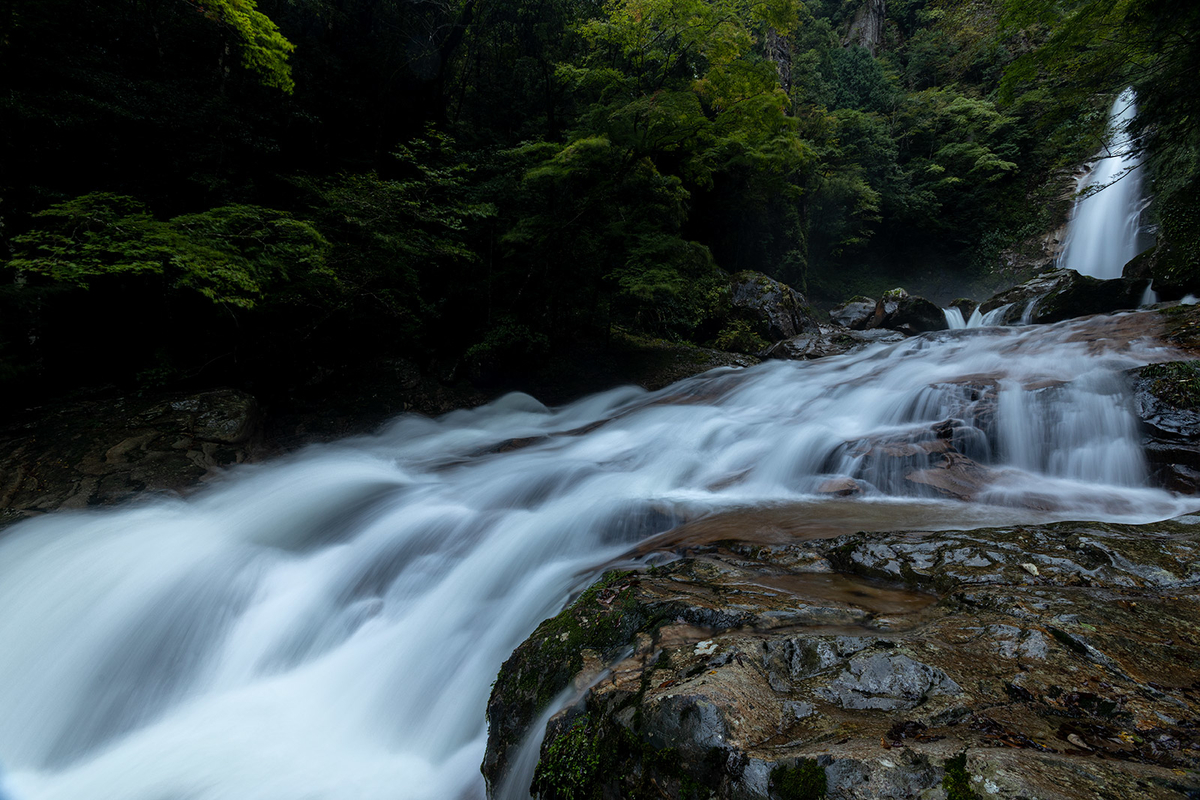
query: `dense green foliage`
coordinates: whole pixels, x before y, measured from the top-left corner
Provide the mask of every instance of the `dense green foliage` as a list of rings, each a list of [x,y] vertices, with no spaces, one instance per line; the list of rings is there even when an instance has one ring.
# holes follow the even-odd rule
[[[1166,0],[891,0],[880,41],[862,40],[859,0],[462,0],[417,4],[388,0],[171,0],[149,4],[99,0],[46,0],[7,7],[0,27],[0,380],[19,380],[28,395],[95,379],[116,383],[190,379],[285,389],[332,365],[390,355],[464,362],[476,377],[505,373],[586,340],[605,341],[614,328],[753,351],[760,343],[726,317],[727,273],[763,270],[826,303],[898,285],[945,300],[996,282],[1063,218],[1071,169],[1097,148],[1108,100],[1125,85],[1136,85],[1143,110],[1138,129],[1157,177],[1162,225],[1180,254],[1195,252],[1196,101],[1188,85],[1195,66],[1196,9],[1175,19]],[[72,375],[79,345],[108,354],[94,376]]]

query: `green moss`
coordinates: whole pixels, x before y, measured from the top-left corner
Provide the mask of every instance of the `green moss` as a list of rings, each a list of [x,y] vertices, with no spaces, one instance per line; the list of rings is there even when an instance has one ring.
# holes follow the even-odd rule
[[[1150,391],[1157,398],[1177,408],[1192,409],[1200,409],[1200,361],[1178,362],[1148,365],[1141,372],[1141,377],[1152,380]]]
[[[715,347],[727,351],[754,354],[762,351],[768,346],[768,342],[755,332],[750,323],[744,320],[732,320],[718,333],[715,339]]]
[[[944,765],[945,772],[942,784],[943,788],[946,793],[947,800],[978,800],[978,797],[971,787],[971,781],[970,776],[966,769],[966,753],[964,752],[946,761]]]
[[[604,716],[598,709],[592,708],[549,742],[536,769],[531,789],[542,800],[597,800],[614,794],[628,800],[659,800],[665,795],[682,800],[701,800],[711,795],[711,777],[718,773],[725,760],[725,752],[720,748],[713,748],[701,765],[693,765],[700,773],[693,776],[677,748],[655,748],[644,741],[634,732]]]
[[[827,781],[825,770],[813,759],[802,759],[795,765],[790,767],[782,765],[777,766],[772,770],[770,778],[774,796],[780,800],[820,800],[827,796]]]
[[[567,730],[552,741],[536,768],[531,789],[543,800],[583,800],[593,795],[596,785],[596,774],[600,764],[600,755],[598,751],[598,734],[594,731],[589,718],[585,715],[574,722]]]

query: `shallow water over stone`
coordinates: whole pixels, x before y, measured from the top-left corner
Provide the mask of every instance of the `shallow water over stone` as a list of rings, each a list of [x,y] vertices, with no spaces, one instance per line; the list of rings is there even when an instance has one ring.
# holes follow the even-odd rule
[[[1083,321],[1041,328],[948,331],[810,363],[772,362],[745,370],[721,369],[654,393],[622,388],[552,410],[521,394],[435,420],[404,416],[378,435],[315,448],[276,464],[236,470],[224,484],[188,502],[155,502],[111,512],[54,515],[9,529],[0,543],[0,758],[8,770],[6,790],[17,800],[226,800],[481,798],[484,707],[492,680],[512,650],[607,562],[721,539],[772,540],[900,528],[943,529],[1069,518],[1145,521],[1175,516],[1195,505],[1150,487],[1122,369],[1171,356],[1133,325]],[[826,602],[853,592],[830,586]],[[888,595],[864,599],[882,610]]]

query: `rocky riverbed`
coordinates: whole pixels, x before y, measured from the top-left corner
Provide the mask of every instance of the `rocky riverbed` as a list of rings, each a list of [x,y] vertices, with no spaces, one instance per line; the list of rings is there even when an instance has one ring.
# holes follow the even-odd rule
[[[610,572],[558,616],[543,623],[503,667],[488,706],[490,737],[484,772],[492,788],[501,785],[541,706],[570,685],[594,687],[548,723],[533,784],[542,798],[677,797],[766,798],[1109,798],[1198,796],[1200,786],[1200,515],[1145,526],[1075,523],[933,532],[869,532],[761,545],[731,540],[673,548],[674,561],[647,569]]]

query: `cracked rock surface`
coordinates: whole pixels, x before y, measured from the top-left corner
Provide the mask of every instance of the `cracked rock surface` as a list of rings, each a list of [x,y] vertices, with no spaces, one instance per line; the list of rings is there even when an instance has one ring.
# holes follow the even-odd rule
[[[535,785],[541,796],[779,798],[788,771],[819,770],[829,798],[947,798],[943,780],[959,755],[977,798],[1200,798],[1200,515],[1149,525],[1066,523],[944,532],[861,533],[763,546],[728,541],[678,549],[679,559],[647,570],[610,573],[557,617],[547,621],[514,653],[497,678],[488,708],[490,732],[484,771],[490,788],[499,785],[538,713],[536,698],[549,698],[570,684],[591,688],[547,723]],[[578,786],[562,787],[562,761],[573,757],[586,774]]]

